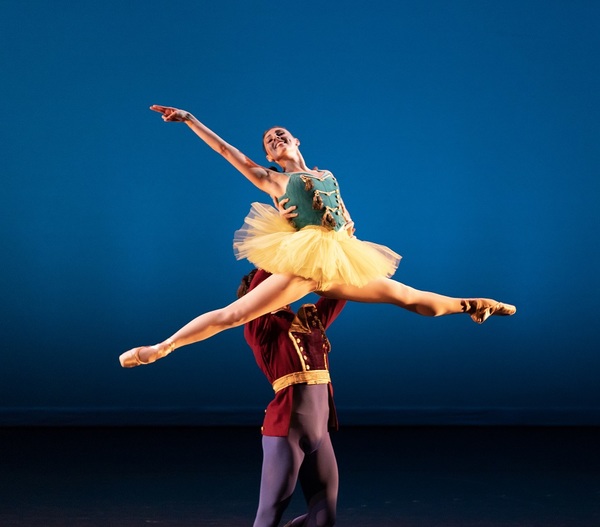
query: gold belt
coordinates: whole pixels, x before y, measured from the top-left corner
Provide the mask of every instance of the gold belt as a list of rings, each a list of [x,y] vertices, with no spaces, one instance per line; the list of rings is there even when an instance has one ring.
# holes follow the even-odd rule
[[[275,393],[289,386],[296,384],[307,384],[311,385],[318,384],[328,384],[330,381],[330,375],[328,370],[313,370],[311,371],[306,371],[290,373],[275,380],[272,384]]]

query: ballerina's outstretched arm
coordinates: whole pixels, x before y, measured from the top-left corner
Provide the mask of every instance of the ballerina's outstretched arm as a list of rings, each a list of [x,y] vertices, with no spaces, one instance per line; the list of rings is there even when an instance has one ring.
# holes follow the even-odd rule
[[[285,186],[288,179],[286,175],[257,164],[235,147],[227,142],[210,129],[189,112],[181,109],[153,104],[150,109],[162,114],[164,122],[183,122],[201,139],[211,148],[221,155],[249,180],[253,184],[261,190],[272,196],[281,196],[285,191]]]

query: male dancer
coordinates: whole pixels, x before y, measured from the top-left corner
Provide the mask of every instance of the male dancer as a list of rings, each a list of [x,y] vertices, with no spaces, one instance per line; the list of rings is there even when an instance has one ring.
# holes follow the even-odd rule
[[[338,488],[338,469],[328,430],[338,428],[329,373],[328,355],[330,347],[325,331],[347,303],[343,300],[321,298],[314,304],[304,304],[296,315],[288,306],[248,322],[244,328],[244,335],[254,354],[257,363],[273,387],[276,396],[267,408],[262,429],[263,459],[259,504],[254,527],[276,527],[291,499],[298,478],[308,506],[307,513],[289,522],[285,527],[329,527],[335,525]],[[271,275],[263,270],[254,270],[243,279],[238,291],[239,298]]]

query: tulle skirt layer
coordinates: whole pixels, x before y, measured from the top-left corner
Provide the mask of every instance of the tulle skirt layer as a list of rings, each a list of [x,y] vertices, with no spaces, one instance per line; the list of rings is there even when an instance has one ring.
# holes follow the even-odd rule
[[[234,238],[234,251],[237,259],[247,259],[257,267],[274,274],[289,273],[317,281],[321,290],[327,289],[331,284],[344,283],[362,287],[372,280],[393,275],[401,258],[397,253],[382,245],[360,240],[348,234],[346,230],[334,231],[318,226],[308,226],[296,231],[273,207],[254,202],[241,230],[236,231]]]

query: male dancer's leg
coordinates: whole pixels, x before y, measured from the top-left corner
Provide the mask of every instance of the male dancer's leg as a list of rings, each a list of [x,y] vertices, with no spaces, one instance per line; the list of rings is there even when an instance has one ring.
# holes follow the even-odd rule
[[[328,429],[329,407],[329,389],[327,385],[296,385],[294,389],[294,411],[291,417],[291,424],[289,434],[290,441],[294,444],[299,444],[305,455],[299,471],[299,477],[309,512],[289,522],[285,527],[329,527],[335,525],[337,497],[339,482],[337,464]]]
[[[299,478],[308,507],[308,514],[305,522],[300,524],[306,527],[330,527],[335,525],[337,500],[339,484],[338,468],[330,437],[328,433],[322,440],[318,449],[305,457],[299,472]]]
[[[293,443],[289,437],[279,437],[263,436],[262,442],[263,446],[263,460],[259,504],[254,527],[276,527],[279,523],[282,515],[290,501],[297,481],[299,469],[303,459],[304,454],[298,443]]]
[[[323,440],[319,449],[305,457],[299,472],[299,478],[308,507],[308,513],[298,517],[287,523],[284,527],[330,527],[335,525],[337,500],[339,484],[338,468],[329,434],[327,438]]]

